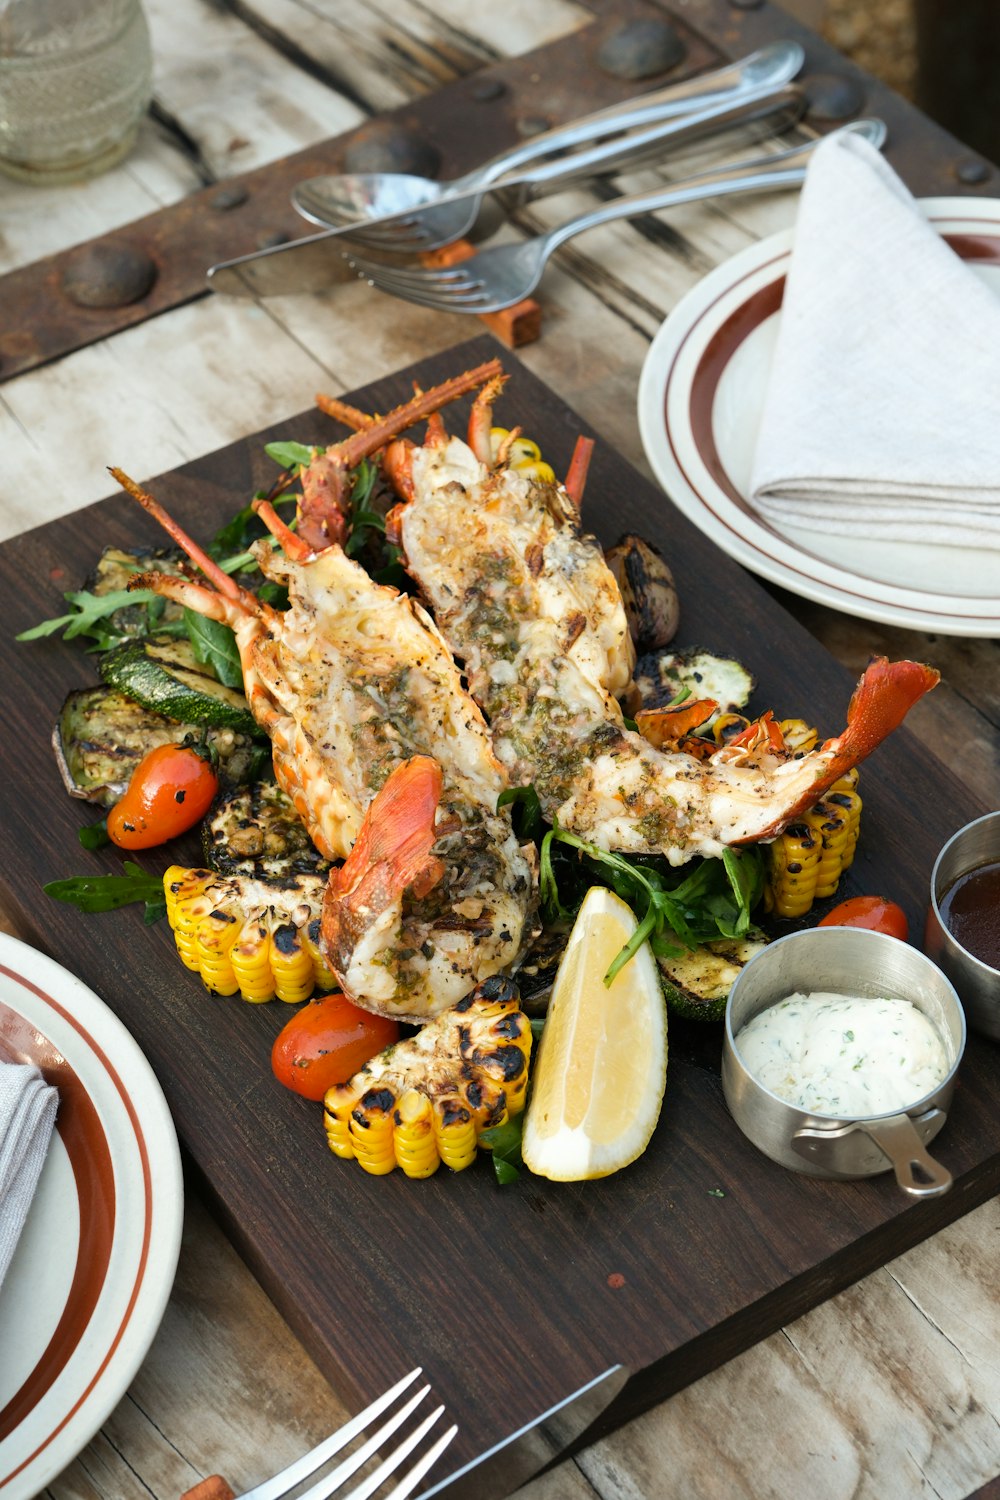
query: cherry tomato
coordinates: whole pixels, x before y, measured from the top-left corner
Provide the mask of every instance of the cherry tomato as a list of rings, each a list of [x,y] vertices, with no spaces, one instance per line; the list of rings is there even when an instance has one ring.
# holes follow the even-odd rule
[[[195,825],[207,812],[218,790],[218,779],[209,759],[191,747],[178,744],[167,744],[152,749],[136,766],[125,793],[107,815],[108,836],[118,846],[127,849],[145,849],[164,843]]]
[[[899,905],[885,898],[877,896],[860,896],[845,900],[820,920],[818,926],[846,926],[874,930],[888,934],[904,941],[908,939],[908,922],[905,914]]]
[[[321,1100],[330,1086],[347,1081],[371,1058],[400,1039],[398,1024],[390,1019],[362,1010],[338,992],[311,1000],[297,1012],[277,1036],[272,1049],[271,1059],[274,1075],[283,1085],[308,1099]]]

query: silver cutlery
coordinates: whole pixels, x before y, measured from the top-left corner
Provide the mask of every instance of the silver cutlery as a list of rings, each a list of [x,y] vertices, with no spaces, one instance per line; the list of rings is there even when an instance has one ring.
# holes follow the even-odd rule
[[[588,179],[642,166],[695,142],[733,127],[768,121],[770,134],[779,134],[802,116],[806,96],[792,85],[774,89],[771,85],[700,104],[688,114],[671,116],[648,125],[581,148],[568,155],[548,159],[507,172],[484,186],[467,187],[453,186],[431,206],[378,221],[338,219],[337,214],[344,201],[336,196],[345,183],[360,190],[362,178],[311,178],[310,191],[318,204],[328,201],[330,226],[348,233],[351,243],[396,253],[415,253],[430,250],[465,236],[479,219],[487,195],[502,195],[504,206],[515,207]],[[392,174],[385,174],[380,187],[381,200],[386,203]],[[336,184],[327,201],[324,195],[324,184]]]
[[[430,1413],[393,1448],[374,1471],[347,1492],[341,1487],[383,1446],[415,1410],[431,1388],[426,1384],[391,1414],[375,1433],[330,1472],[299,1494],[299,1500],[327,1500],[338,1493],[345,1500],[368,1500],[422,1442],[445,1409],[440,1406]],[[228,1496],[235,1500],[282,1500],[296,1491],[302,1482],[324,1466],[375,1421],[422,1373],[418,1366],[354,1418],[286,1468],[237,1497],[222,1476],[212,1476],[185,1493],[180,1500],[221,1500]],[[457,1426],[450,1426],[404,1471],[386,1500],[401,1500],[410,1495],[457,1433]]]
[[[530,240],[485,249],[454,266],[437,270],[410,265],[389,265],[364,256],[352,245],[342,251],[360,276],[379,289],[416,303],[443,311],[481,314],[499,311],[528,297],[538,284],[550,255],[570,238],[604,224],[704,199],[801,185],[811,156],[819,140],[787,151],[738,163],[728,163],[654,191],[618,198]],[[878,148],[887,133],[881,120],[862,120],[842,128],[861,135]]]
[[[559,191],[564,182],[631,165],[633,148],[641,161],[743,122],[775,114],[782,129],[801,109],[799,94],[774,80],[800,67],[802,54],[796,43],[777,43],[720,72],[670,87],[654,96],[667,117],[634,135],[596,141],[573,156],[540,162],[533,172],[523,164],[517,178],[526,194]],[[341,253],[343,242],[357,236],[359,226],[354,222],[216,264],[207,272],[211,289],[237,295],[258,297],[316,291],[355,277]],[[385,174],[379,178],[385,195],[368,206],[381,217],[364,220],[365,234],[390,224],[394,232],[413,214],[405,199],[409,177]],[[461,236],[469,211],[469,189],[461,187],[436,200],[437,233],[421,244],[422,250]],[[612,119],[616,133],[629,116],[619,107],[592,115],[603,135]],[[472,215],[474,219],[484,190],[473,189]],[[458,204],[459,217],[445,222],[452,201]],[[502,178],[487,191],[504,188]],[[715,79],[712,89],[705,90],[706,79]],[[648,109],[641,98],[634,107]],[[402,196],[392,197],[394,184]],[[537,138],[518,149],[525,151]]]
[[[768,46],[721,70],[680,82],[538,134],[497,155],[466,174],[445,182],[405,174],[379,173],[329,175],[308,179],[294,189],[291,201],[304,217],[323,227],[351,227],[370,244],[392,249],[429,249],[463,236],[473,227],[487,193],[527,186],[539,192],[569,166],[551,159],[556,154],[594,145],[614,134],[696,115],[704,117],[706,132],[712,128],[712,108],[747,100],[747,106],[789,83],[801,67],[804,55],[798,43],[783,41]],[[594,160],[589,169],[614,170],[614,153]],[[547,159],[550,174],[525,172],[531,164]],[[588,172],[588,162],[581,159],[577,168],[581,176]]]

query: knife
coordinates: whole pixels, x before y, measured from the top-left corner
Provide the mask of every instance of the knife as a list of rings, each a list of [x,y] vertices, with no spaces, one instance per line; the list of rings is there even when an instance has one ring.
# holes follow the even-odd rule
[[[422,1493],[422,1500],[497,1500],[511,1494],[561,1455],[604,1412],[626,1383],[629,1373],[625,1366],[615,1365],[472,1461]]]

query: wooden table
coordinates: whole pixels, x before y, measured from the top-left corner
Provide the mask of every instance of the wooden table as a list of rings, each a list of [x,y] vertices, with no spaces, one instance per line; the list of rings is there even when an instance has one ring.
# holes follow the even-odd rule
[[[1000,1472],[1000,1299],[996,1296],[998,1205],[993,1201],[628,1426],[526,1486],[529,1500],[670,1496],[909,1500],[916,1495],[963,1498]],[[205,185],[333,136],[499,56],[521,53],[588,22],[589,14],[569,0],[491,6],[476,0],[394,4],[245,0],[231,12],[200,0],[147,0],[156,54],[156,104],[130,160],[93,184],[35,190],[0,180],[0,270],[10,269],[147,214]],[[318,389],[338,393],[470,336],[477,325],[387,300],[360,284],[328,294],[251,303],[209,297],[181,307],[9,381],[0,391],[0,540],[107,494],[109,461],[145,478],[307,407]],[[48,1491],[55,1499],[173,1497],[214,1470],[245,1489],[313,1443],[344,1416],[338,1401],[282,1322],[193,1190],[189,1192],[179,1275],[161,1329],[128,1394],[97,1437]],[[543,288],[544,335],[520,353],[526,364],[584,416],[615,449],[646,471],[635,414],[636,383],[649,340],[679,297],[715,263],[792,220],[794,201],[779,197],[681,210],[657,242],[628,225],[591,235],[550,266]],[[957,777],[1000,806],[1000,775],[995,756],[1000,690],[996,642],[946,639],[865,623],[785,595],[781,600],[842,662],[859,672],[872,651],[931,659],[944,671],[943,685],[914,711],[912,723]],[[545,224],[590,200],[585,191],[524,213],[524,224]]]

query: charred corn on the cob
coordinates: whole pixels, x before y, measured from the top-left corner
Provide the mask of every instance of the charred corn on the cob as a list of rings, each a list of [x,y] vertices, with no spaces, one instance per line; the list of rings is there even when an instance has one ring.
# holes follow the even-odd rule
[[[503,427],[495,426],[490,429],[491,447],[495,461],[504,450],[505,444],[510,468],[527,476],[543,482],[551,483],[555,482],[555,474],[551,466],[541,458],[541,453],[537,443],[518,434],[512,438],[509,430]]]
[[[800,917],[810,910],[815,900],[827,898],[835,893],[841,876],[853,862],[859,831],[862,802],[857,790],[858,773],[855,767],[832,786],[822,799],[799,821],[791,825],[767,849],[769,871],[764,896],[765,909],[782,918]]]
[[[300,875],[273,880],[172,866],[163,874],[167,913],[181,959],[189,969],[199,973],[209,991],[222,995],[241,994],[243,999],[257,1003],[275,998],[294,1003],[308,998],[315,988],[336,988],[336,981],[318,950],[317,935],[326,878],[319,875]]]
[[[764,910],[784,919],[805,916],[815,901],[834,895],[841,876],[852,863],[858,838],[862,801],[857,792],[858,770],[853,767],[826,792],[822,800],[766,847],[767,875],[764,892]],[[796,755],[808,753],[818,743],[818,730],[801,719],[786,719],[779,722],[749,721],[736,714],[722,715],[714,723],[712,734],[718,744],[729,743],[735,736],[746,736],[752,729],[766,729],[783,749]]]
[[[355,1158],[367,1172],[381,1176],[399,1166],[408,1177],[423,1178],[434,1173],[442,1161],[455,1172],[474,1162],[479,1134],[524,1108],[531,1043],[530,1021],[520,1010],[517,986],[506,976],[494,976],[481,983],[471,994],[410,1037],[376,1056],[347,1083],[328,1090],[324,1103],[325,1126],[331,1151],[346,1159]]]

